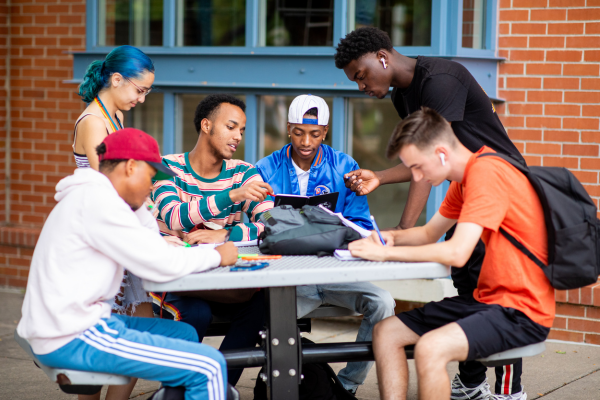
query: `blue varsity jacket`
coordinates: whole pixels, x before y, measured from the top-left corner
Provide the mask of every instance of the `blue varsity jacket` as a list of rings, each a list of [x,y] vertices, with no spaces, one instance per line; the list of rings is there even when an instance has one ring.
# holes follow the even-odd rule
[[[340,192],[335,212],[341,212],[344,217],[366,229],[373,230],[370,218],[370,212],[366,196],[358,196],[344,185],[343,174],[359,168],[357,162],[347,154],[333,149],[329,146],[322,144],[318,150],[310,170],[310,174],[307,189],[307,196],[319,195],[327,193]],[[257,162],[256,167],[264,181],[270,184],[276,194],[289,194],[300,195],[298,180],[291,158],[292,146],[288,144],[281,149]]]

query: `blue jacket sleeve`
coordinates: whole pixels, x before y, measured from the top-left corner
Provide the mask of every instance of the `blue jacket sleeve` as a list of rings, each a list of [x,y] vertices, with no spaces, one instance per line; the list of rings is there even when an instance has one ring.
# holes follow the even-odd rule
[[[347,219],[355,223],[365,229],[372,230],[374,229],[370,220],[370,212],[366,196],[358,196],[348,188],[344,188],[346,192],[340,193],[340,196],[345,193],[343,216]],[[351,169],[347,169],[350,171],[359,169],[358,164],[354,161]]]

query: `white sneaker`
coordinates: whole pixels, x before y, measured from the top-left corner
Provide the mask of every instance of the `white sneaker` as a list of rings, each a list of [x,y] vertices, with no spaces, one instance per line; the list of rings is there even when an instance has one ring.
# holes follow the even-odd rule
[[[460,379],[459,374],[456,374],[451,384],[451,393],[450,400],[487,400],[491,398],[492,394],[490,390],[490,387],[487,381],[487,378],[478,386],[474,388],[469,388],[465,386]]]
[[[524,390],[524,388],[522,385],[521,391],[517,393],[511,394],[494,394],[490,396],[490,400],[527,400],[527,395]]]

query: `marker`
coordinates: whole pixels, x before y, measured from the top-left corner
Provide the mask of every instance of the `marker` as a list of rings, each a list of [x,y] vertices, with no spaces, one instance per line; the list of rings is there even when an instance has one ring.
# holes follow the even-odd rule
[[[267,192],[267,195],[273,197],[275,197],[275,195],[269,192]]]
[[[258,254],[240,254],[239,253],[238,258],[249,257],[257,257],[261,255]]]
[[[377,224],[373,216],[371,214],[370,218],[377,233],[380,239],[382,244],[385,245],[386,243],[382,236]]]
[[[189,243],[185,242],[182,243],[184,243],[184,247],[192,247]]]

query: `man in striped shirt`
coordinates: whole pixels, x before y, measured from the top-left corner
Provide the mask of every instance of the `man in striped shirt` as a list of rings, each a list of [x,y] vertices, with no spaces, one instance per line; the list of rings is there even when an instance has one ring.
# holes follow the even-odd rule
[[[273,200],[268,194],[273,190],[261,177],[253,165],[232,158],[243,137],[246,121],[245,104],[232,95],[208,95],[197,107],[194,119],[195,127],[199,135],[196,146],[188,153],[163,156],[163,163],[176,173],[175,178],[155,182],[152,198],[159,212],[157,219],[162,235],[178,237],[188,243],[219,243],[225,241],[246,241],[256,239],[265,227],[259,221],[260,215],[273,207]],[[152,293],[155,303],[155,311],[160,311],[160,305],[177,320],[189,323],[195,328],[201,341],[204,337],[213,315],[230,320],[231,326],[222,343],[220,350],[254,347],[259,340],[258,335],[264,324],[264,293],[255,289],[240,289],[196,292],[186,292],[185,296],[173,293]],[[238,381],[243,369],[228,369],[228,382],[234,386]],[[246,213],[250,222],[243,224],[242,213]]]

